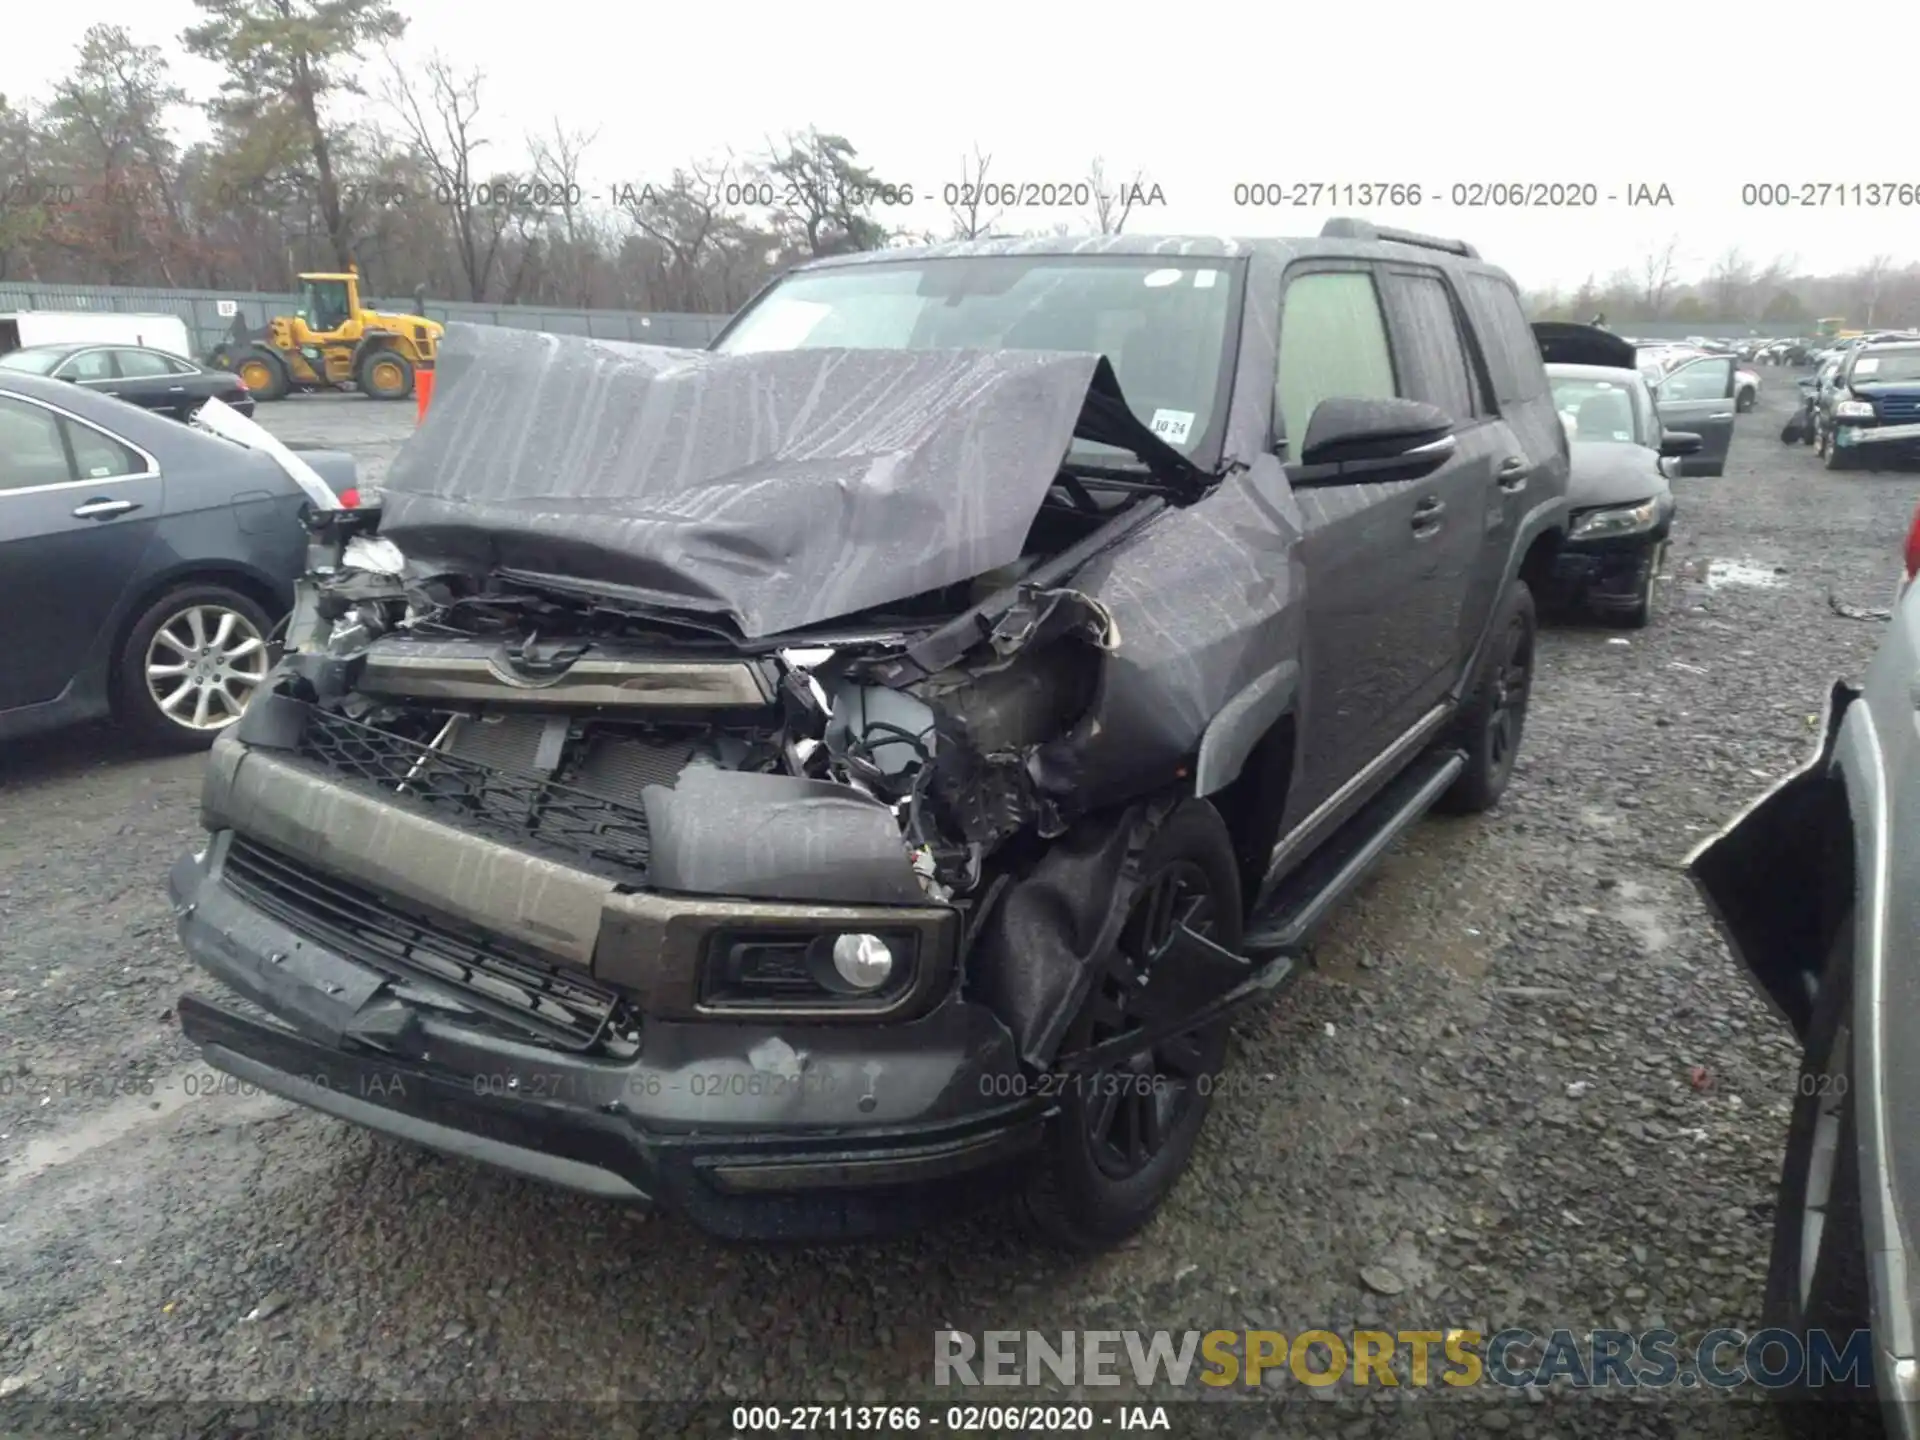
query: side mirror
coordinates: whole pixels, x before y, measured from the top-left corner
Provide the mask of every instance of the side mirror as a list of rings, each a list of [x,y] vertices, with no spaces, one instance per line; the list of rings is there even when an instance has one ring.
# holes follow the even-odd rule
[[[1457,449],[1453,419],[1433,404],[1405,399],[1330,398],[1319,403],[1310,416],[1298,463],[1288,467],[1289,480],[1296,486],[1320,486],[1411,479],[1427,475],[1450,459]]]
[[[1664,457],[1674,458],[1692,455],[1701,451],[1704,444],[1703,437],[1697,433],[1667,430],[1663,432],[1659,453]]]

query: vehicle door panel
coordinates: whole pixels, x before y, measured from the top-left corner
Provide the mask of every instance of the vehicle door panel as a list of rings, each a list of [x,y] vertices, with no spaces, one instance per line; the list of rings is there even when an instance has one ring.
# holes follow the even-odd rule
[[[1426,492],[1421,481],[1299,488],[1296,493],[1304,527],[1299,547],[1306,578],[1302,654],[1300,767],[1289,789],[1282,829],[1289,829],[1360,771],[1407,723],[1404,717],[1413,683],[1408,674],[1408,608],[1415,602],[1417,545],[1414,510]],[[1337,395],[1384,398],[1395,393],[1397,383],[1373,266],[1325,262],[1290,274],[1282,297],[1276,402],[1277,444],[1295,461],[1314,404]]]
[[[1717,476],[1723,474],[1730,447],[1735,415],[1736,362],[1730,356],[1707,356],[1683,363],[1661,379],[1656,394],[1656,407],[1665,429],[1700,434],[1703,447],[1696,454],[1679,458],[1679,474],[1694,476]]]
[[[173,373],[170,365],[159,357],[142,351],[123,349],[112,352],[119,378],[113,393],[147,409],[160,410],[172,409],[184,403],[187,397],[184,378]]]
[[[34,617],[34,624],[10,627],[19,640],[0,672],[0,711],[55,700],[69,686],[82,660],[94,649],[154,535],[162,510],[162,480],[142,455],[73,420],[62,422],[54,410],[0,395],[0,615]]]
[[[1398,369],[1406,396],[1439,406],[1455,420],[1456,452],[1446,464],[1415,486],[1417,517],[1414,521],[1413,588],[1394,639],[1405,657],[1403,716],[1409,725],[1450,691],[1478,627],[1470,622],[1490,604],[1486,549],[1498,543],[1502,557],[1511,532],[1498,469],[1520,450],[1510,430],[1485,403],[1464,342],[1458,302],[1443,273],[1429,267],[1387,266],[1385,289]]]

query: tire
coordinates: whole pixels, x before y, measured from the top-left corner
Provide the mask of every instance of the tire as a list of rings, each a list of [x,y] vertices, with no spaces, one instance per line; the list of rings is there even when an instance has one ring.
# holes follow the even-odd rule
[[[1019,1217],[1038,1240],[1071,1252],[1094,1253],[1109,1249],[1148,1223],[1184,1173],[1208,1113],[1228,1040],[1229,1022],[1224,1017],[1151,1051],[1146,1070],[1124,1065],[1066,1085],[1015,1202]],[[1203,901],[1195,927],[1229,950],[1239,948],[1242,930],[1240,876],[1227,826],[1211,803],[1188,799],[1170,814],[1141,857],[1142,882],[1115,953],[1068,1029],[1060,1050],[1068,1055],[1140,1023],[1125,1013],[1125,1001],[1140,970],[1141,958],[1170,928],[1167,915],[1184,907],[1181,895]],[[1158,1128],[1158,1144],[1141,1143],[1136,1154],[1122,1154],[1122,1146]],[[1151,1094],[1131,1088],[1151,1082]]]
[[[257,401],[272,401],[284,398],[291,390],[291,379],[286,363],[276,354],[270,351],[256,348],[241,358],[237,371],[242,381]]]
[[[1757,403],[1757,393],[1749,389],[1743,389],[1736,394],[1736,412],[1741,413],[1748,413],[1754,410]]]
[[[257,602],[236,590],[218,584],[190,583],[160,596],[136,619],[117,658],[114,673],[114,709],[118,722],[142,742],[165,750],[205,749],[233,719],[273,663],[268,639],[275,622]],[[205,682],[196,684],[192,673],[149,675],[149,666],[190,667],[206,662]],[[225,625],[225,664],[212,654],[203,662],[194,643],[196,632],[210,650]],[[171,712],[162,705],[184,689]]]
[[[1762,1313],[1763,1326],[1791,1331],[1805,1344],[1809,1331],[1824,1330],[1839,1348],[1853,1332],[1869,1329],[1871,1312],[1862,1210],[1852,1069],[1853,913],[1846,913],[1829,953],[1809,1027],[1787,1136]],[[1875,1440],[1886,1432],[1871,1394],[1798,1387],[1778,1392],[1786,1428],[1796,1436],[1826,1440]],[[1806,1225],[1810,1198],[1823,1196],[1818,1236],[1809,1236]]]
[[[1537,635],[1537,617],[1532,593],[1524,580],[1515,579],[1503,595],[1490,630],[1489,647],[1447,743],[1467,753],[1467,765],[1435,807],[1452,814],[1481,813],[1491,808],[1505,791],[1523,735],[1532,678]]]
[[[1636,604],[1621,615],[1620,623],[1625,629],[1645,629],[1652,620],[1658,576],[1664,564],[1667,543],[1663,541],[1645,551],[1643,559],[1644,569]]]
[[[390,350],[374,351],[362,360],[358,373],[358,383],[363,392],[373,398],[384,400],[403,400],[414,392],[414,368],[406,358]]]

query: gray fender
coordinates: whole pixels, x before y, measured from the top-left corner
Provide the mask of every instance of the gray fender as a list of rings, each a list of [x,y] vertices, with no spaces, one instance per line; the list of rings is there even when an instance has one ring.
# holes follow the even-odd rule
[[[1246,760],[1260,740],[1291,707],[1298,688],[1300,671],[1298,661],[1290,659],[1256,677],[1225,704],[1203,731],[1195,768],[1194,793],[1202,798],[1223,790],[1239,776]]]

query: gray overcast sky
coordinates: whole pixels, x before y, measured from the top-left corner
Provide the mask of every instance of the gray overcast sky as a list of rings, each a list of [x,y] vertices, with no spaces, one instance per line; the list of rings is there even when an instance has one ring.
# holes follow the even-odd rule
[[[1111,175],[1139,168],[1161,186],[1167,204],[1129,220],[1133,232],[1311,233],[1346,206],[1280,210],[1235,205],[1236,183],[1415,181],[1430,197],[1418,210],[1369,210],[1375,220],[1468,237],[1527,286],[1571,285],[1639,260],[1677,234],[1689,276],[1734,245],[1759,264],[1786,255],[1810,272],[1842,272],[1883,253],[1903,264],[1920,256],[1920,164],[1900,157],[1899,134],[1873,129],[1899,114],[1899,89],[1865,89],[1858,138],[1846,141],[1850,104],[1796,39],[1760,6],[1686,0],[1658,8],[1532,3],[1279,7],[1211,0],[1087,7],[983,0],[948,6],[840,0],[817,8],[753,3],[658,5],[592,0],[521,7],[497,0],[399,0],[412,25],[399,53],[418,58],[434,50],[482,72],[491,168],[518,169],[526,131],[552,125],[599,130],[583,177],[591,190],[664,178],[675,163],[702,154],[756,149],[765,136],[812,123],[846,135],[881,176],[936,198],[899,214],[900,223],[945,227],[938,195],[974,144],[993,156],[991,180],[1076,180],[1099,152]],[[0,94],[43,98],[90,23],[120,23],[142,40],[169,46],[196,13],[189,0],[86,0],[62,6],[12,1],[0,58]],[[1741,204],[1743,182],[1904,182],[1905,208],[1755,208]],[[1464,209],[1449,202],[1451,186],[1478,181],[1594,183],[1602,203],[1586,211]],[[1910,58],[1920,43],[1920,5],[1878,11],[1871,48],[1848,59],[1870,76],[1873,53]],[[1628,207],[1630,186],[1669,187],[1672,207]],[[196,94],[210,91],[218,76],[182,57],[178,75]],[[1039,210],[1005,213],[1008,228],[1044,227],[1057,217]],[[1468,37],[1494,37],[1477,54]]]

